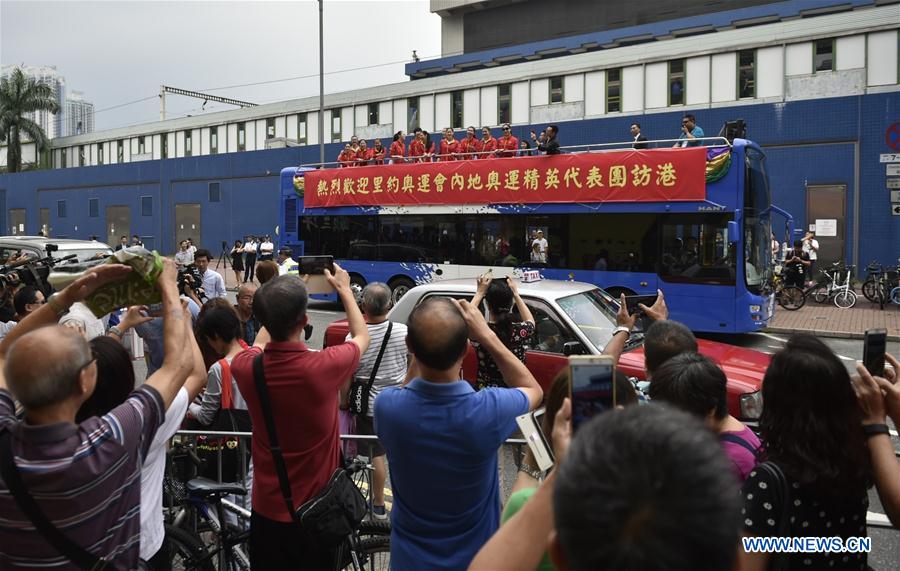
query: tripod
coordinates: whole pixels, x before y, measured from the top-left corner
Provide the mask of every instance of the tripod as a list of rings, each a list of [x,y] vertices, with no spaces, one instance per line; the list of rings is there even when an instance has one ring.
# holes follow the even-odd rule
[[[217,261],[216,267],[217,271],[222,264],[227,270],[230,260],[230,254],[227,248],[227,242],[223,241],[222,244],[222,250],[220,255]]]

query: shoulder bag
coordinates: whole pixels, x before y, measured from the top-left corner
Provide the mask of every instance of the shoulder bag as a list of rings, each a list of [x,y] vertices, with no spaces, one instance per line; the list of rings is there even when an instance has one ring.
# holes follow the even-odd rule
[[[265,380],[263,365],[263,352],[255,357],[253,364],[254,380],[268,435],[269,446],[284,501],[291,518],[308,534],[326,546],[336,546],[357,529],[367,510],[365,498],[350,478],[342,463],[334,472],[322,490],[298,508],[294,507],[292,492],[283,453],[278,440],[272,406]]]
[[[352,382],[349,390],[348,401],[348,410],[353,414],[367,417],[369,409],[370,392],[375,380],[376,375],[380,366],[392,329],[393,322],[388,321],[388,327],[369,378],[367,383],[355,378]]]
[[[15,464],[11,446],[12,437],[9,430],[3,430],[0,434],[0,474],[19,508],[33,524],[38,532],[42,536],[60,553],[80,569],[94,571],[99,571],[106,568],[108,561],[103,558],[89,552],[69,538],[51,522],[40,508],[28,491]]]

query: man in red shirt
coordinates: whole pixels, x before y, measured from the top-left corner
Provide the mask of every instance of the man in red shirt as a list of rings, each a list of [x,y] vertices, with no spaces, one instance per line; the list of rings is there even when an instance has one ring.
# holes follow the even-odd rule
[[[497,141],[497,146],[498,148],[497,155],[501,157],[515,157],[518,150],[519,142],[517,138],[511,134],[511,129],[509,124],[504,124],[502,127],[503,134]]]
[[[482,138],[480,142],[483,151],[479,156],[479,158],[493,158],[497,149],[497,140],[492,135],[489,127],[482,127]]]
[[[387,148],[383,146],[380,139],[375,139],[373,147],[370,151],[372,156],[371,159],[370,164],[380,165],[384,164],[384,161],[387,154]]]
[[[480,153],[482,149],[481,141],[475,138],[475,127],[471,126],[467,128],[466,138],[461,141],[458,147],[459,156],[460,160],[469,160],[478,158],[478,153]]]
[[[416,130],[413,141],[410,142],[409,147],[408,156],[411,160],[411,162],[422,162],[425,151],[424,137],[421,130]]]
[[[456,160],[455,154],[458,152],[459,141],[456,140],[453,135],[453,130],[450,128],[445,128],[443,134],[444,136],[440,143],[439,154],[440,154],[439,161],[449,161]]]
[[[349,167],[354,165],[356,161],[356,152],[352,150],[351,146],[350,144],[346,144],[343,151],[338,155],[337,161],[341,167]]]
[[[276,430],[284,456],[295,509],[322,490],[341,461],[338,414],[339,391],[351,378],[369,344],[368,329],[350,288],[350,276],[335,263],[335,274],[325,271],[326,278],[336,291],[346,310],[351,340],[320,351],[312,351],[301,341],[308,318],[306,313],[308,297],[304,282],[295,275],[278,276],[259,289],[254,299],[254,311],[262,325],[253,347],[237,355],[232,362],[231,371],[248,406],[253,424],[252,451],[254,470],[250,546],[251,568],[256,569],[329,569],[334,567],[334,551],[323,546],[293,522],[280,488],[253,374],[253,360],[262,353],[265,381],[270,397]]]

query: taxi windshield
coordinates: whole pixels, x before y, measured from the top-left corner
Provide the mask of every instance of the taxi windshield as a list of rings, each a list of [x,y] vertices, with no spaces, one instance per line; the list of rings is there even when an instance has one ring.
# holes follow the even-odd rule
[[[610,297],[597,288],[585,292],[561,298],[557,300],[558,305],[598,350],[602,350],[611,338],[616,326],[616,312],[617,308]]]

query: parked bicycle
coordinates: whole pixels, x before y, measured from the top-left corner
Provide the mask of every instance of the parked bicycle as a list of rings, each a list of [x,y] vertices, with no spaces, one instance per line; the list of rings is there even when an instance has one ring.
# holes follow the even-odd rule
[[[823,269],[819,271],[822,279],[804,288],[794,285],[783,285],[788,282],[797,283],[797,279],[789,280],[782,279],[776,282],[776,298],[779,305],[788,310],[798,310],[805,305],[807,297],[812,296],[817,302],[823,303],[831,299],[838,308],[845,309],[853,307],[857,301],[857,295],[851,286],[851,279],[854,266],[845,266],[836,262],[829,270]]]
[[[251,512],[229,500],[229,496],[245,496],[247,491],[241,483],[220,483],[204,478],[191,478],[183,482],[178,477],[191,476],[201,468],[202,461],[187,443],[175,443],[170,451],[170,466],[164,484],[167,509],[166,537],[170,544],[173,556],[173,570],[224,571],[242,571],[250,569],[248,543]],[[386,571],[390,568],[390,521],[372,520],[362,521],[359,528],[337,549],[335,570]],[[355,483],[371,482],[371,466],[357,457],[347,463],[346,469]]]

